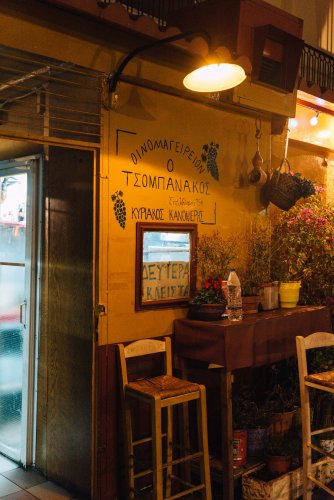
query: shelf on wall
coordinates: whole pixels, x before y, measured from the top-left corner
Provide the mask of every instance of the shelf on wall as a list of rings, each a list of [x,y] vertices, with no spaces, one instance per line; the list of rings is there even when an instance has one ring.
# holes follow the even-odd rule
[[[316,144],[311,143],[302,141],[300,140],[289,138],[289,146],[295,147],[303,150],[313,155],[317,156],[331,160],[334,160],[334,149],[333,149]]]

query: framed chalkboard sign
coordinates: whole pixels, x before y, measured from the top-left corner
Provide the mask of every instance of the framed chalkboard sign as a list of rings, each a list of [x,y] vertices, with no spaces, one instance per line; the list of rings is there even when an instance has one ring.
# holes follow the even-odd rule
[[[186,305],[195,291],[196,283],[196,258],[195,250],[197,238],[197,224],[144,223],[138,222],[136,228],[136,275],[135,310],[153,309]]]

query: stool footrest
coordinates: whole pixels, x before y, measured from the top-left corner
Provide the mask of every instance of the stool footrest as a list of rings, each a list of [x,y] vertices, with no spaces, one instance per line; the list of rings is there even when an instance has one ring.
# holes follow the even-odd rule
[[[203,457],[203,452],[197,452],[190,455],[176,459],[162,465],[162,468],[165,469],[169,466],[184,463],[187,461],[192,460]],[[139,478],[149,474],[153,474],[153,470],[149,468],[150,469],[146,469],[134,474],[134,478]]]
[[[332,496],[334,495],[334,490],[331,489],[326,485],[322,483],[314,477],[310,475],[309,474],[308,479],[311,481],[315,484],[320,488],[322,489],[328,493]]]
[[[163,465],[163,468],[166,468],[167,466],[179,464],[184,463],[191,460],[198,458],[200,458],[203,456],[203,452],[196,452],[196,453],[175,459]]]
[[[328,432],[334,431],[334,426],[330,426],[332,427],[322,428],[324,429],[317,429],[310,432],[311,436],[322,434]]]
[[[321,454],[328,457],[329,459],[334,460],[334,454],[330,452],[327,452],[323,449],[311,443],[307,443],[307,446]]]
[[[145,476],[149,474],[153,474],[153,470],[150,468],[148,469],[146,469],[134,474],[134,479],[137,479]]]
[[[201,491],[201,490],[205,489],[205,485],[202,483],[198,485],[193,485],[193,484],[186,481],[185,481],[177,476],[171,475],[173,476],[170,476],[172,480],[175,480],[188,487],[187,490],[185,490],[174,495],[167,497],[164,498],[164,500],[172,500],[184,497],[186,495],[192,494],[193,493],[197,491]]]
[[[153,437],[150,436],[146,437],[133,441],[133,446],[139,445],[143,444],[147,442],[152,442],[152,438]],[[166,438],[168,434],[164,433],[162,434],[162,438]]]

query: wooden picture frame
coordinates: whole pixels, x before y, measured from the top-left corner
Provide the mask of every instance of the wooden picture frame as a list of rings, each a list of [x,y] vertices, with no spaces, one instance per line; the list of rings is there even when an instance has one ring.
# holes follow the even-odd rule
[[[136,229],[136,270],[135,293],[135,311],[160,308],[186,306],[194,293],[196,286],[196,258],[197,224],[178,224],[137,222]]]

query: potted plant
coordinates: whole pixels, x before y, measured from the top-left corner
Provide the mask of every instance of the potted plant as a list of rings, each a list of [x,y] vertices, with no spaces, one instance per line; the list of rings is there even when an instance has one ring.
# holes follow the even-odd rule
[[[279,167],[275,169],[270,179],[261,189],[261,196],[266,206],[271,202],[279,208],[285,211],[289,211],[301,197],[307,198],[315,193],[314,181],[305,178],[299,173],[293,173],[288,160],[285,156],[281,162]],[[288,171],[284,173],[283,169],[286,165]]]
[[[215,276],[210,276],[203,285],[196,293],[193,299],[189,303],[188,319],[211,320],[217,320],[221,319],[222,315],[225,311],[227,302],[223,288],[223,280],[221,276],[213,277]]]
[[[229,268],[238,251],[237,239],[233,237],[225,237],[218,229],[210,234],[204,234],[199,238],[196,251],[198,281],[199,287],[194,296],[189,303],[188,317],[191,319],[210,320],[219,320],[225,311],[227,300],[225,286]]]
[[[292,441],[290,435],[275,434],[270,436],[267,443],[266,450],[266,460],[267,466],[270,472],[275,475],[286,473],[290,468],[292,461]]]
[[[317,194],[310,197],[308,201],[297,205],[287,212],[282,212],[274,222],[272,237],[272,241],[271,270],[273,278],[281,282],[294,281],[301,281],[299,304],[325,304],[328,297],[332,296],[332,291],[334,280],[333,251],[334,225],[334,208],[321,202],[321,188],[316,188]]]
[[[243,303],[243,308],[245,312],[257,312],[259,307],[260,299],[260,291],[264,284],[271,284],[270,267],[271,241],[271,224],[268,218],[263,216],[257,216],[251,220],[249,228],[243,236],[243,252],[241,258],[241,268],[239,272],[242,289]]]
[[[243,500],[265,499],[282,500],[302,498],[303,490],[303,475],[301,466],[302,460],[302,441],[300,437],[288,435],[283,439],[276,439],[268,443],[267,448],[268,452],[267,461],[272,461],[270,453],[281,453],[277,456],[285,456],[290,448],[291,452],[291,465],[286,473],[275,472],[271,472],[267,465],[260,465],[243,474],[242,479],[242,496]],[[327,483],[333,479],[333,463],[322,460],[312,466],[312,475],[320,481]],[[277,470],[277,463],[273,465],[273,470]]]
[[[265,399],[265,408],[268,414],[269,428],[269,435],[278,434],[285,434],[291,429],[294,415],[296,410],[294,406],[295,398],[284,388],[278,383],[268,390],[266,401]]]

